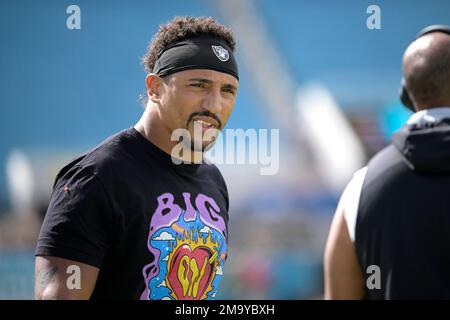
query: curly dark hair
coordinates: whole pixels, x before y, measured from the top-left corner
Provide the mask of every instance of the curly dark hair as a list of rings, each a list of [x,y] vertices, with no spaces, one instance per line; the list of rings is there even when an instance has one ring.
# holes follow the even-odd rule
[[[232,51],[235,51],[236,43],[232,31],[228,28],[216,22],[214,18],[210,17],[198,17],[178,16],[166,24],[160,26],[158,31],[149,44],[147,53],[142,57],[142,64],[147,72],[152,72],[158,56],[162,52],[170,45],[176,42],[193,36],[204,35],[209,35],[216,36],[224,40]]]

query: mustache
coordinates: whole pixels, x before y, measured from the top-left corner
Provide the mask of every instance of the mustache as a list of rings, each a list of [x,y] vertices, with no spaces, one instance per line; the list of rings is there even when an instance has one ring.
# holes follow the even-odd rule
[[[222,127],[222,123],[218,116],[210,112],[205,110],[206,111],[196,112],[192,113],[189,117],[186,123],[186,128],[195,116],[204,116],[212,118],[217,122],[219,127],[218,129],[221,129]]]

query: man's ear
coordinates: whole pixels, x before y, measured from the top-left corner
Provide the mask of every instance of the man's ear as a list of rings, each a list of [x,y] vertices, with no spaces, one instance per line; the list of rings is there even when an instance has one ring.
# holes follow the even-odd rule
[[[158,76],[152,73],[151,73],[147,75],[146,80],[147,95],[152,102],[158,103],[160,100],[162,91],[164,90],[163,86],[163,82],[162,79]]]

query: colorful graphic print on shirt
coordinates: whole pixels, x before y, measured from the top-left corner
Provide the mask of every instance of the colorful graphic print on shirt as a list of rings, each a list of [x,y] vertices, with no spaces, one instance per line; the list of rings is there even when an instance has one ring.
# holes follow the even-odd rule
[[[152,218],[147,246],[150,251],[155,257],[154,261],[144,267],[143,272],[146,288],[142,294],[140,299],[190,300],[214,299],[216,295],[222,276],[227,253],[226,223],[220,214],[220,208],[213,198],[200,194],[195,199],[195,210],[191,202],[191,194],[183,193],[186,210],[174,203],[174,196],[170,193],[165,193],[158,197],[158,206]]]

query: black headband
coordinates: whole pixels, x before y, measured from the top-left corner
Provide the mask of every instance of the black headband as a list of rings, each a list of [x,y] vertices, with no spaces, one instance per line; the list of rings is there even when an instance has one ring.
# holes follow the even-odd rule
[[[210,69],[232,75],[239,81],[237,64],[232,51],[224,40],[216,37],[206,36],[199,36],[201,37],[190,38],[174,43],[160,53],[153,69],[153,73],[159,76],[165,76],[177,72],[190,69]]]

